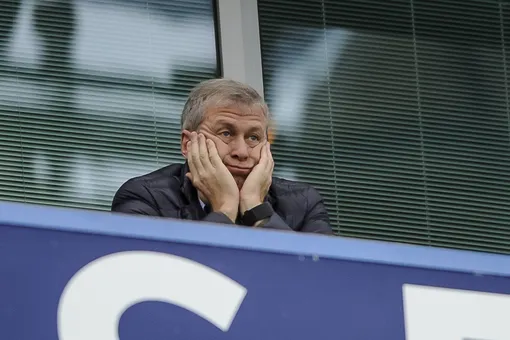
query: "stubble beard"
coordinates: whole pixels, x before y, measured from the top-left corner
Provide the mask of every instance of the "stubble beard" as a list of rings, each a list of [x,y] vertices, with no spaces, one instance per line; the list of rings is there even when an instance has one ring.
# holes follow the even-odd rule
[[[246,178],[244,177],[237,176],[233,176],[236,183],[238,187],[239,191],[241,190]]]

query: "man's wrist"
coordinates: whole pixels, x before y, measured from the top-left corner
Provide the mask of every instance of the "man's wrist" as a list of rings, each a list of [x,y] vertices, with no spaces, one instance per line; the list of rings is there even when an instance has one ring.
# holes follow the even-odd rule
[[[241,214],[243,214],[247,211],[252,209],[257,206],[263,203],[261,199],[260,201],[260,198],[245,198],[247,199],[242,199],[240,202],[240,210]]]
[[[218,212],[222,213],[228,217],[233,223],[235,223],[239,210],[239,208],[238,204],[227,204],[221,206],[217,208],[213,206],[212,209],[213,212]]]
[[[243,225],[257,227],[266,224],[274,212],[272,207],[269,203],[265,203],[261,202],[256,205],[254,200],[253,205],[250,209],[246,209],[241,215],[241,221]]]
[[[261,226],[265,224],[269,221],[269,218],[264,218],[266,219],[262,219],[256,222],[256,223],[252,226],[256,228],[257,227]]]

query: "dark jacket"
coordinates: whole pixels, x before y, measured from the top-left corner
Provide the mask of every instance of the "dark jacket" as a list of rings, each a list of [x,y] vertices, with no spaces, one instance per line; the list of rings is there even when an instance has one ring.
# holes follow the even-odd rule
[[[197,193],[191,182],[185,175],[189,170],[187,163],[167,166],[145,175],[133,178],[124,183],[115,194],[112,204],[111,210],[117,212],[155,216],[180,219],[197,220],[227,224],[233,223],[225,214],[216,212],[206,213],[200,204]],[[329,218],[323,200],[317,190],[306,184],[273,177],[272,183],[266,200],[272,205],[275,214],[261,227],[275,229],[328,234],[332,234]]]

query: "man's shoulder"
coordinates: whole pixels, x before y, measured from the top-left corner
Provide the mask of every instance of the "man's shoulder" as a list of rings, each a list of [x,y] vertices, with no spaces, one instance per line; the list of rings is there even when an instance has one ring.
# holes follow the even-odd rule
[[[175,164],[171,164],[142,175],[130,178],[122,185],[123,187],[127,186],[132,187],[142,186],[148,189],[161,188],[169,188],[180,185],[180,179],[184,165],[177,163]]]
[[[147,215],[162,215],[159,207],[161,202],[170,202],[172,199],[176,201],[176,194],[180,189],[182,172],[184,164],[172,164],[142,175],[130,178],[123,183],[114,195],[111,206],[112,211],[132,213]]]
[[[273,176],[271,188],[271,192],[274,197],[278,199],[290,198],[299,199],[308,199],[311,195],[312,198],[321,199],[320,195],[316,189],[311,185],[305,182],[287,179],[282,178]]]

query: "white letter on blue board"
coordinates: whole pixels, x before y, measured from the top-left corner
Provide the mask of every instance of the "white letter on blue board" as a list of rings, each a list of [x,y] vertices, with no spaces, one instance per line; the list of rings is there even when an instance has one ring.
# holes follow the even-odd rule
[[[66,285],[59,302],[58,311],[58,334],[60,340],[89,340],[93,339],[110,340],[119,340],[118,327],[121,316],[130,306],[145,301],[161,301],[182,307],[200,316],[225,332],[229,329],[246,294],[247,290],[241,285],[224,275],[206,266],[185,258],[163,253],[144,251],[129,251],[108,255],[91,262],[77,272]]]
[[[510,311],[510,295],[425,286],[405,284],[403,290],[406,340],[461,340],[465,339],[502,340],[510,339],[510,325],[509,321]]]

